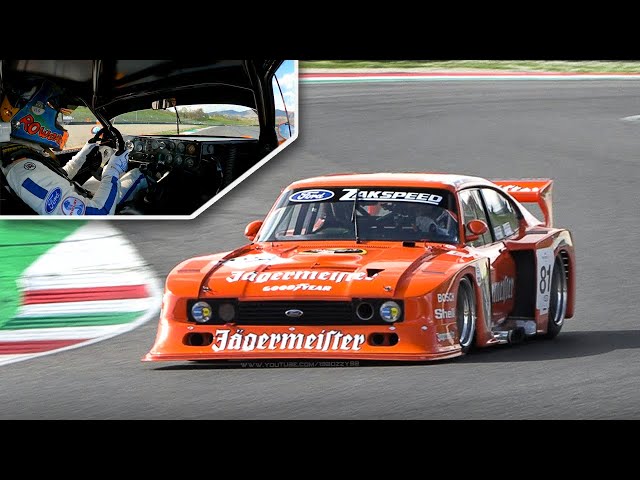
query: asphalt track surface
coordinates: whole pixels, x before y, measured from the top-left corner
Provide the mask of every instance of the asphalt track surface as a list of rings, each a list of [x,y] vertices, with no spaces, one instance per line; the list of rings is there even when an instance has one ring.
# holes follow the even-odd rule
[[[194,134],[201,136],[210,135],[233,136],[249,136],[257,138],[259,134],[259,127],[247,126],[215,126],[197,130]]]
[[[186,257],[232,248],[243,243],[243,226],[264,214],[283,186],[295,179],[319,174],[349,171],[448,171],[495,177],[554,177],[555,223],[573,230],[577,251],[577,311],[556,340],[486,349],[446,363],[400,364],[363,363],[358,368],[252,368],[139,362],[154,341],[155,320],[128,334],[90,346],[0,368],[0,419],[35,419],[640,419],[640,324],[638,304],[640,260],[636,250],[639,237],[640,124],[619,120],[640,113],[640,81],[474,81],[300,86],[300,138],[194,221],[130,221],[118,223],[163,280],[173,266]]]

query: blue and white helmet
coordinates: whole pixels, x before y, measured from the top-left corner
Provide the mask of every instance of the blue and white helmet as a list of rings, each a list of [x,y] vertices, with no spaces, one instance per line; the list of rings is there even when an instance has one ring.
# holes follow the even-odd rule
[[[57,118],[61,108],[52,100],[60,96],[60,89],[48,81],[44,81],[40,88],[35,92],[27,102],[13,117],[11,121],[11,137],[18,139],[26,140],[57,151],[63,150],[68,138],[68,132],[58,123]]]

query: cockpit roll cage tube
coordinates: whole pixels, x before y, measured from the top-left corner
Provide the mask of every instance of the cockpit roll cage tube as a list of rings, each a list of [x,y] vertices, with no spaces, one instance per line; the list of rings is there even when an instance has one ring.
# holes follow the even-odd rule
[[[259,75],[254,61],[244,61],[245,67],[254,90],[260,93],[259,97],[255,99],[260,127],[259,144],[261,150],[266,154],[275,149],[278,145],[278,141],[275,129],[275,102],[272,95],[265,95],[264,92],[272,88],[270,82],[282,62],[277,62],[267,69],[264,76]]]

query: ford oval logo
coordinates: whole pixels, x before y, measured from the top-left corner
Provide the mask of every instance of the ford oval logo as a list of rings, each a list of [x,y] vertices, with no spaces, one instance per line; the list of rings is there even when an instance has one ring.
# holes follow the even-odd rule
[[[304,312],[298,309],[291,309],[284,312],[287,317],[296,318],[298,318],[302,316]]]
[[[45,200],[45,210],[47,214],[52,213],[58,205],[61,199],[62,195],[61,188],[57,187],[49,193]]]
[[[334,196],[334,192],[328,190],[320,189],[313,190],[306,190],[297,192],[293,194],[288,199],[293,202],[310,202],[326,200],[331,198]]]

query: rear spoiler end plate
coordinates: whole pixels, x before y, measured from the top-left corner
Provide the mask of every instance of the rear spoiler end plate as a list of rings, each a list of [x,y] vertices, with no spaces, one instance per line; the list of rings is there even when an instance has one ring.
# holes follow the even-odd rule
[[[540,208],[544,217],[544,226],[549,227],[553,226],[552,192],[553,186],[553,179],[522,179],[514,180],[510,179],[508,180],[492,180],[492,182],[499,186],[508,193],[520,203],[536,203]]]

